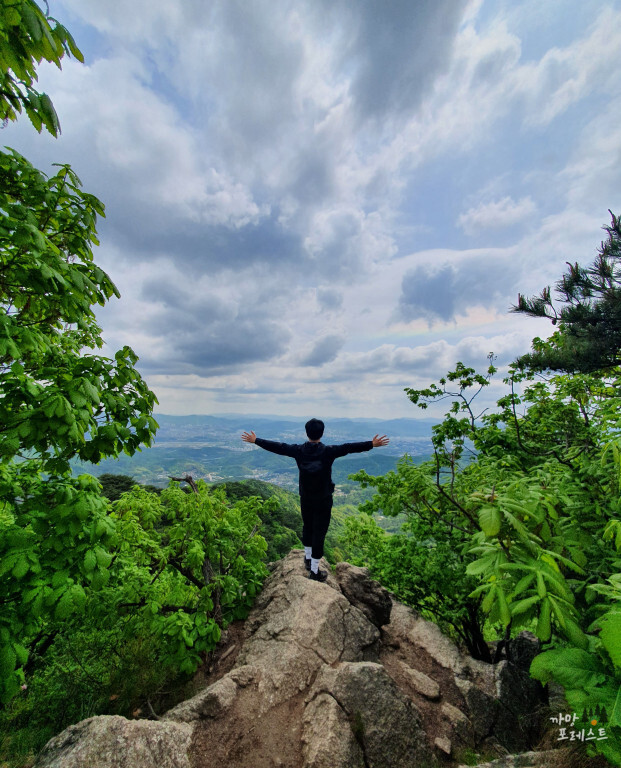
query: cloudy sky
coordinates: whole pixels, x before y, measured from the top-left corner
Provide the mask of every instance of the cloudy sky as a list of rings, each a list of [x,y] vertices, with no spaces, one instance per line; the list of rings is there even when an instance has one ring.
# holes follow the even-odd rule
[[[4,129],[1,138],[45,170],[54,162],[71,162],[85,186],[107,205],[97,257],[123,294],[99,313],[110,352],[128,343],[140,357],[139,368],[159,398],[159,413],[268,413],[299,416],[417,416],[402,388],[429,385],[459,360],[481,368],[492,351],[502,366],[529,348],[532,337],[552,331],[546,323],[507,313],[519,293],[531,294],[560,277],[566,261],[591,261],[612,211],[621,213],[621,3],[593,0],[242,0],[50,0],[50,12],[71,30],[87,61],[40,69],[40,85],[54,100],[63,131],[58,141],[34,131],[25,117]]]

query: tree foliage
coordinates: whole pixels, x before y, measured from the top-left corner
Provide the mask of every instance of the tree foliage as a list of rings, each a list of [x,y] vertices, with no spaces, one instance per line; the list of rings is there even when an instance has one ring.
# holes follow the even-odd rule
[[[423,390],[406,389],[411,400],[424,410],[430,400],[450,400],[452,404],[443,423],[433,428],[432,439],[434,457],[432,461],[416,464],[407,456],[399,461],[397,470],[380,477],[373,477],[362,471],[353,476],[364,487],[373,487],[377,493],[360,508],[364,513],[380,513],[391,518],[405,513],[406,521],[400,534],[385,537],[370,518],[363,524],[358,520],[348,520],[345,551],[359,557],[404,602],[435,621],[464,643],[473,657],[489,661],[491,657],[483,635],[484,615],[481,609],[482,597],[469,597],[476,584],[475,578],[466,573],[466,567],[472,559],[469,549],[471,537],[477,529],[476,518],[464,506],[464,495],[477,487],[465,484],[465,477],[459,471],[467,441],[476,428],[475,399],[495,371],[490,358],[490,366],[484,376],[460,364],[447,377]]]
[[[397,471],[382,478],[357,477],[379,489],[372,506],[391,516],[402,510],[414,521],[417,541],[408,546],[415,552],[426,541],[431,548],[445,544],[442,535],[452,529],[454,556],[447,558],[448,568],[457,567],[453,579],[458,598],[468,579],[476,580],[461,608],[473,601],[500,639],[525,628],[534,631],[547,649],[533,665],[532,672],[544,682],[552,679],[564,685],[569,703],[577,712],[603,704],[609,714],[607,738],[596,745],[614,764],[621,764],[621,605],[621,421],[621,369],[609,375],[558,375],[546,381],[532,373],[512,369],[506,381],[507,390],[490,413],[475,413],[475,399],[494,369],[481,376],[461,364],[442,381],[424,390],[407,390],[410,399],[420,407],[448,398],[450,405],[445,420],[433,430],[434,459],[418,466],[402,461]],[[368,548],[368,563],[405,593],[411,604],[444,620],[452,604],[452,595],[434,605],[443,575],[432,577],[425,590],[425,558],[407,556],[407,542],[394,539]],[[399,559],[413,570],[407,576],[399,570]],[[408,595],[407,584],[417,585]]]
[[[102,494],[110,501],[118,501],[123,494],[130,491],[136,485],[155,493],[161,493],[162,489],[152,485],[148,485],[137,483],[133,477],[125,475],[117,475],[105,473],[97,477],[101,486]]]
[[[269,562],[283,557],[294,548],[301,546],[302,523],[299,502],[294,494],[272,484],[256,480],[245,480],[243,481],[228,481],[217,484],[214,488],[222,488],[230,502],[245,499],[253,496],[262,500],[274,499],[274,505],[265,509],[265,514],[261,514],[262,526],[262,534],[267,543],[266,557]]]
[[[477,585],[475,577],[465,575],[465,568],[470,560],[465,553],[463,535],[438,521],[432,524],[410,512],[399,533],[389,534],[383,531],[370,513],[376,510],[386,513],[385,508],[399,493],[396,486],[407,487],[411,464],[406,456],[397,471],[381,478],[371,477],[363,471],[354,476],[365,486],[377,488],[373,501],[365,504],[363,514],[347,517],[340,545],[342,556],[354,564],[368,566],[375,577],[401,601],[437,624],[448,634],[464,644],[474,658],[491,661],[491,656],[483,634],[484,616],[480,609],[481,598],[471,599],[469,595]]]
[[[118,293],[109,276],[93,263],[97,217],[105,214],[101,201],[83,192],[77,175],[65,164],[49,178],[14,150],[0,152],[0,564],[0,702],[9,700],[19,689],[30,654],[45,647],[49,640],[48,625],[84,609],[88,590],[100,588],[108,577],[115,526],[96,480],[86,474],[73,479],[68,461],[75,456],[94,463],[102,457],[135,452],[141,444],[149,444],[157,426],[151,414],[156,399],[134,367],[138,357],[126,346],[111,358],[95,353],[104,345],[93,309]],[[0,9],[0,117],[13,120],[23,107],[39,131],[43,123],[55,135],[59,126],[48,97],[35,91],[35,65],[43,59],[57,63],[68,50],[82,58],[66,29],[45,16],[32,0],[8,1]]]
[[[72,55],[82,63],[83,57],[69,31],[57,21],[44,13],[33,0],[4,0],[0,9],[0,121],[16,120],[19,113],[25,111],[37,131],[41,132],[43,125],[55,137],[60,131],[59,120],[51,100],[47,94],[37,91],[34,86],[37,80],[36,66],[45,60],[61,68],[61,59],[66,55]]]
[[[202,659],[201,655],[213,648],[220,637],[220,630],[233,620],[244,617],[251,606],[267,572],[263,562],[266,549],[265,539],[258,533],[261,526],[259,510],[267,514],[275,508],[275,502],[261,503],[255,496],[229,504],[223,491],[212,491],[200,480],[194,493],[185,493],[176,482],[159,495],[136,486],[115,504],[113,518],[116,524],[115,561],[106,589],[97,600],[97,611],[101,606],[106,615],[127,611],[142,618],[143,633],[167,638],[167,664],[187,673],[193,672]],[[97,563],[92,556],[86,566],[95,570]]]
[[[221,490],[213,490],[200,480],[189,494],[176,483],[157,494],[135,485],[114,504],[109,517],[114,527],[106,551],[99,547],[85,551],[82,558],[83,569],[93,577],[78,611],[68,605],[47,620],[45,630],[51,641],[43,653],[32,653],[26,678],[28,687],[0,715],[0,733],[7,732],[6,742],[0,737],[0,757],[39,751],[48,739],[72,723],[92,715],[117,714],[128,716],[160,714],[188,695],[185,685],[201,663],[208,664],[223,629],[234,620],[245,618],[267,573],[264,563],[266,544],[261,532],[260,514],[267,518],[275,512],[277,501],[247,497],[231,503]]]
[[[559,329],[547,343],[535,338],[532,352],[519,357],[519,366],[539,371],[549,370],[587,373],[612,369],[621,362],[621,219],[612,213],[611,225],[603,227],[609,236],[600,246],[597,258],[589,267],[568,263],[568,269],[555,286],[556,301],[562,305],[559,309],[553,301],[551,289],[547,287],[537,296],[529,298],[519,295],[518,302],[513,311],[536,317],[549,318]]]

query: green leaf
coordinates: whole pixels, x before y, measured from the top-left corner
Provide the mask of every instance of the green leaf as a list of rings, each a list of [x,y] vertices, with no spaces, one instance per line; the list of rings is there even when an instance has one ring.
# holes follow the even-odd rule
[[[539,639],[545,642],[549,641],[551,634],[551,605],[549,600],[547,597],[542,600],[538,622],[536,628],[536,634]]]
[[[559,601],[550,595],[548,595],[548,599],[554,612],[556,619],[563,630],[566,630],[567,615]]]
[[[496,599],[497,587],[495,584],[490,588],[488,593],[483,601],[481,608],[484,614],[488,614],[490,612],[493,605]]]
[[[21,21],[21,17],[19,13],[15,8],[11,7],[7,7],[4,11],[4,17],[8,25],[15,26],[19,25]]]
[[[565,619],[565,625],[564,630],[567,637],[573,645],[583,650],[587,650],[589,645],[588,639],[577,624],[570,618],[566,616]]]
[[[15,652],[17,665],[21,666],[27,663],[29,655],[29,651],[25,647],[18,643],[13,643],[13,648]]]
[[[466,571],[466,575],[479,575],[483,573],[493,566],[497,558],[497,552],[493,552],[468,564]]]
[[[0,676],[7,677],[12,673],[15,668],[17,656],[11,645],[5,644],[0,647]]]
[[[57,571],[53,574],[52,579],[52,587],[56,589],[65,585],[69,579],[69,570],[63,570],[61,571]]]
[[[86,594],[83,588],[80,584],[74,584],[70,589],[71,597],[71,601],[73,605],[73,609],[74,611],[83,609],[86,603]]]
[[[490,537],[495,536],[499,533],[501,526],[501,514],[499,509],[494,506],[484,506],[479,511],[479,523],[486,536]]]
[[[71,589],[67,589],[62,595],[56,606],[55,613],[55,618],[62,620],[68,618],[74,611],[74,606]]]
[[[17,579],[23,578],[30,569],[28,561],[26,557],[22,554],[19,558],[14,566],[12,571],[12,575]]]
[[[511,612],[513,616],[523,613],[538,603],[540,599],[538,595],[536,595],[511,604]]]
[[[567,689],[573,689],[580,688],[585,689],[592,688],[606,679],[599,661],[596,656],[578,648],[569,648],[565,649],[545,651],[534,658],[530,668],[530,675],[545,684],[552,679]]]
[[[547,594],[547,590],[545,585],[541,571],[537,571],[536,575],[537,581],[537,591],[540,598],[545,598]]]
[[[65,28],[65,33],[70,50],[72,54],[76,59],[82,63],[84,63],[84,58],[82,53],[75,43],[74,39],[70,33]]]
[[[100,547],[96,547],[95,552],[97,563],[100,568],[104,569],[108,568],[112,560],[112,555]]]
[[[37,15],[27,3],[23,3],[21,7],[21,12],[27,29],[32,39],[36,42],[40,41],[42,39],[43,33],[39,19]]]
[[[621,613],[614,612],[610,612],[598,620],[601,627],[600,638],[613,663],[617,668],[621,668]]]
[[[86,572],[89,573],[93,571],[97,566],[97,558],[95,552],[92,550],[87,550],[84,557],[84,563]]]
[[[525,591],[532,583],[535,579],[535,573],[529,573],[520,579],[514,588],[512,595],[513,599],[514,598]]]
[[[504,591],[500,585],[498,585],[497,590],[498,599],[499,603],[499,609],[500,619],[503,625],[508,626],[511,621],[511,615],[506,598]]]

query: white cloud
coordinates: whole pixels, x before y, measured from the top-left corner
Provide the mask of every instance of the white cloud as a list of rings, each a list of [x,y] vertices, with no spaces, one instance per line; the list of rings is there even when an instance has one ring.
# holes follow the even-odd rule
[[[591,26],[571,28],[571,1],[557,0],[554,11],[565,15],[563,30],[549,22],[540,40],[539,14],[552,15],[533,0],[449,2],[394,0],[381,4],[317,1],[171,0],[167,3],[82,0],[55,0],[54,14],[63,22],[63,6],[98,31],[86,30],[87,67],[68,60],[62,72],[42,66],[41,85],[53,96],[64,131],[59,142],[35,135],[26,123],[6,130],[6,142],[48,161],[68,160],[107,206],[98,261],[111,272],[124,297],[100,313],[110,345],[134,345],[162,400],[162,409],[195,410],[214,408],[295,411],[316,402],[327,413],[398,415],[410,408],[399,388],[427,384],[462,357],[484,363],[488,350],[517,356],[540,330],[526,320],[505,314],[519,292],[534,292],[559,277],[565,260],[584,260],[594,251],[608,207],[621,211],[621,142],[619,86],[621,13],[614,5],[594,8]]]
[[[532,217],[536,211],[536,207],[531,197],[524,197],[517,201],[508,196],[497,201],[488,203],[482,203],[460,215],[457,223],[469,236],[483,229],[500,229],[516,225]]]
[[[621,62],[621,12],[610,6],[603,8],[586,35],[565,48],[552,48],[536,63],[523,65],[516,74],[516,88],[524,94],[528,109],[526,120],[531,125],[544,126],[567,111],[570,106],[594,92],[607,93],[619,93],[619,81],[617,75]]]

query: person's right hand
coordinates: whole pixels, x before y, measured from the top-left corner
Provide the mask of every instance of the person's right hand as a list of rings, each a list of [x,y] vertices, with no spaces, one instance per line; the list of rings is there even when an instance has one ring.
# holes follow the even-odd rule
[[[373,444],[373,447],[379,447],[387,445],[389,442],[389,438],[385,435],[380,437],[379,435],[375,435],[372,440]]]
[[[249,432],[251,433],[246,432],[242,433],[241,438],[244,441],[250,443],[255,443],[256,439],[256,434],[252,431]]]

